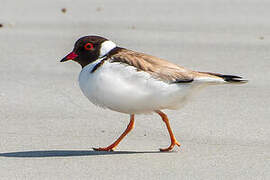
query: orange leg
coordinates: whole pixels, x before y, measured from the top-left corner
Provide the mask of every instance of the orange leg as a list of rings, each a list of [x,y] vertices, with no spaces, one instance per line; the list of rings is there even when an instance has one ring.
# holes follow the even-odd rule
[[[180,143],[178,142],[173,134],[172,130],[169,123],[169,120],[166,114],[159,110],[155,111],[157,113],[161,116],[162,119],[165,123],[169,133],[171,141],[171,145],[167,148],[160,148],[160,151],[168,151],[172,150],[175,145],[180,146]]]
[[[92,148],[96,151],[113,151],[120,142],[134,127],[134,119],[135,115],[133,114],[131,115],[130,116],[130,121],[126,129],[116,141],[107,147],[103,148]]]

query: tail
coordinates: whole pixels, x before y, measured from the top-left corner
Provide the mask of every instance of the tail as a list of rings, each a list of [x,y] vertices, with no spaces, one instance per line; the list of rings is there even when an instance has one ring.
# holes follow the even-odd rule
[[[243,77],[232,75],[225,75],[217,73],[205,72],[199,72],[198,80],[199,79],[205,79],[207,81],[208,77],[210,82],[212,80],[214,83],[215,79],[220,82],[220,80],[222,80],[226,82],[233,83],[245,83],[249,80],[245,80],[241,78]]]

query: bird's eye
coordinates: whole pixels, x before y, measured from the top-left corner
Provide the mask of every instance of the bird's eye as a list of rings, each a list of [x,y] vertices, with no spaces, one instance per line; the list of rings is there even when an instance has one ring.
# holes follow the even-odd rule
[[[92,48],[94,48],[92,43],[86,43],[84,46],[85,50],[89,50],[87,51],[92,50],[94,49]]]

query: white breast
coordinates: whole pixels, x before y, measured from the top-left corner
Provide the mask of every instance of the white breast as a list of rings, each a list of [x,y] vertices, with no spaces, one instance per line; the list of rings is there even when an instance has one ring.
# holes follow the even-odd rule
[[[84,67],[79,76],[79,84],[82,91],[89,100],[96,105],[116,111],[129,114],[148,113],[155,111],[153,110],[170,109],[175,109],[185,102],[185,99],[189,96],[192,85],[190,84],[171,84],[155,79],[148,73],[141,71],[137,71],[134,67],[119,63],[111,63],[105,60],[104,64],[93,73],[90,72],[93,68],[100,60],[95,62]]]

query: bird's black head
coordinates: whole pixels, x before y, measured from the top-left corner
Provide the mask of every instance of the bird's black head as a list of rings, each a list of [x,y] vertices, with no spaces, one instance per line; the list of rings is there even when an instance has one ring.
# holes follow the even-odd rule
[[[64,62],[70,60],[76,61],[77,62],[83,67],[103,56],[116,47],[116,46],[113,42],[108,40],[108,39],[98,36],[84,36],[86,37],[82,37],[76,41],[73,51],[63,58],[60,62]]]

